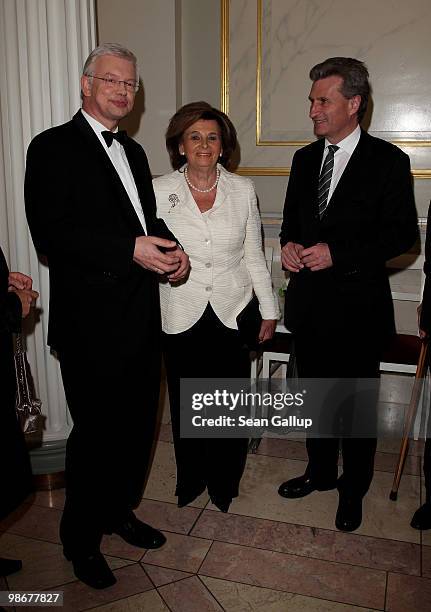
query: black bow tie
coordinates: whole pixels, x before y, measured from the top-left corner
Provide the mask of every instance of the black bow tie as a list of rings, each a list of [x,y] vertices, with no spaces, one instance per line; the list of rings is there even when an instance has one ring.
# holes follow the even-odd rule
[[[108,147],[110,147],[111,146],[114,139],[118,142],[124,146],[125,143],[127,139],[127,133],[125,130],[121,130],[117,132],[113,132],[106,130],[107,131],[102,131],[101,133]]]

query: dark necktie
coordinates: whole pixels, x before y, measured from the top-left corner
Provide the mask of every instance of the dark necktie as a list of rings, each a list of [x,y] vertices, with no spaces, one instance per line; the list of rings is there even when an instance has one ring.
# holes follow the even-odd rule
[[[324,161],[322,169],[319,177],[318,188],[318,206],[319,216],[321,219],[328,205],[328,197],[334,165],[334,154],[340,148],[336,145],[328,145],[328,152]]]
[[[111,146],[114,139],[124,146],[125,143],[127,139],[127,133],[125,130],[121,130],[117,132],[112,132],[108,130],[104,131],[101,132],[101,133],[108,147],[110,147]]]

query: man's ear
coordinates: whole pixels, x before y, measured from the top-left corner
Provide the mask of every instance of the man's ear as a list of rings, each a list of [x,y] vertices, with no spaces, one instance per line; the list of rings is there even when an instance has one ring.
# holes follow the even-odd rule
[[[356,95],[351,98],[349,98],[349,106],[350,114],[353,115],[357,113],[359,109],[361,102],[361,97],[360,95]]]
[[[86,75],[82,75],[81,78],[81,88],[82,96],[87,97],[91,95],[92,84],[91,79],[91,78]]]

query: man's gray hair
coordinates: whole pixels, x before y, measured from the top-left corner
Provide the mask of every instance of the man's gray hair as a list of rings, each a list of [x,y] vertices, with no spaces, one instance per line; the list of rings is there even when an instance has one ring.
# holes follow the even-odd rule
[[[98,57],[109,55],[116,56],[131,62],[134,65],[136,74],[136,81],[139,82],[139,76],[137,60],[136,56],[127,48],[117,43],[103,43],[97,47],[91,52],[86,61],[83,68],[83,75],[88,75],[90,76],[94,75],[94,65]]]

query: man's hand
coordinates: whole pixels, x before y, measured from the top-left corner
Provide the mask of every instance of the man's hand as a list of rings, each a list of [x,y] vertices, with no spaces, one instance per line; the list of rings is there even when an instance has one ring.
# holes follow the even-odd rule
[[[20,290],[13,288],[15,287],[10,286],[8,291],[15,293],[19,298],[21,302],[22,312],[22,319],[29,315],[30,309],[34,304],[39,295],[38,291],[30,290]]]
[[[10,272],[9,275],[8,282],[9,288],[14,288],[18,290],[32,290],[32,281],[31,277],[19,272]]]
[[[261,343],[271,339],[274,334],[277,322],[277,320],[262,320],[261,327],[259,333],[259,343]]]
[[[188,275],[190,268],[190,263],[188,255],[180,248],[177,246],[174,250],[169,252],[175,255],[179,258],[179,266],[177,270],[173,273],[167,276],[170,283],[179,281],[183,279]]]
[[[292,242],[287,242],[283,247],[281,251],[281,260],[283,268],[288,270],[291,272],[299,272],[304,266],[301,260],[304,247],[300,244]]]
[[[306,267],[312,271],[312,272],[329,268],[333,266],[331,254],[328,245],[325,243],[319,243],[302,251],[301,261]]]
[[[159,274],[172,274],[178,271],[183,260],[177,252],[179,249],[174,241],[152,236],[141,236],[136,239],[133,260],[144,268],[155,272]],[[165,249],[175,249],[164,253],[158,247]]]

